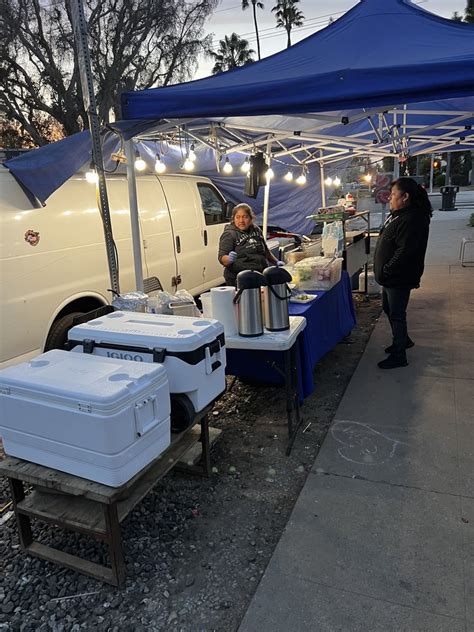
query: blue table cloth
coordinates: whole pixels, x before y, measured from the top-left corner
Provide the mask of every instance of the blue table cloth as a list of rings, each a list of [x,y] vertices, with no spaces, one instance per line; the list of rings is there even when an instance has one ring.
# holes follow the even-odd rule
[[[299,355],[298,378],[300,399],[308,397],[314,391],[313,371],[318,361],[352,330],[356,323],[353,304],[350,278],[346,271],[342,271],[341,281],[328,291],[304,292],[317,295],[316,299],[306,304],[298,304],[290,303],[290,315],[306,317],[307,325],[297,340]],[[283,357],[281,352],[250,351],[233,349],[226,349],[227,359],[226,373],[266,384],[284,384],[283,376],[271,364],[283,367]]]

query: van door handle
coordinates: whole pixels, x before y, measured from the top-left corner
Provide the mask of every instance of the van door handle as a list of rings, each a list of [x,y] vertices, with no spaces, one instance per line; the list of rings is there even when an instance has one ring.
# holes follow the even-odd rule
[[[204,230],[204,245],[207,246],[208,244],[208,237],[207,230]]]
[[[176,249],[177,253],[179,253],[181,252],[180,237],[178,236],[176,236]]]

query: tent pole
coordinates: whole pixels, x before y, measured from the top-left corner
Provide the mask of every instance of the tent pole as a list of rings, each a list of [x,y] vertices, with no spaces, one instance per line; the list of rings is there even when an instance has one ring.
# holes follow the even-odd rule
[[[263,221],[263,233],[265,240],[267,236],[268,222],[269,201],[270,191],[270,178],[267,178],[267,182],[264,191]],[[266,151],[267,157],[267,164],[270,169],[271,163],[271,141],[269,136],[267,143]]]
[[[133,141],[131,139],[125,142],[125,153],[127,160],[126,166],[129,197],[130,216],[135,277],[136,290],[142,292],[144,287],[143,282],[143,274],[141,252],[141,244],[136,183],[136,178],[134,166],[134,158]]]
[[[431,153],[430,158],[430,176],[429,193],[432,194],[433,192],[434,171],[434,153]]]
[[[320,160],[319,164],[320,168],[320,181],[321,183],[322,207],[326,207],[326,199],[325,184],[324,179],[325,181],[324,170],[324,165],[323,160]],[[321,159],[322,157],[322,149],[320,152],[321,154]]]

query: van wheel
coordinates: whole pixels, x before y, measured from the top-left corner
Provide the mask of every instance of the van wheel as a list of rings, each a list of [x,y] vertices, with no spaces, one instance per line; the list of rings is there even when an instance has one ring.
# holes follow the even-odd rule
[[[67,339],[67,334],[69,330],[73,325],[73,321],[75,317],[83,315],[83,312],[73,312],[60,318],[52,324],[51,328],[47,337],[45,345],[45,352],[54,349],[64,349]]]

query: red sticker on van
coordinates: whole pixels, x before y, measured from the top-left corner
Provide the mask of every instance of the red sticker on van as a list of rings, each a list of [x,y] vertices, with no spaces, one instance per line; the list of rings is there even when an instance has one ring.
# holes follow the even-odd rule
[[[39,232],[38,232],[31,230],[27,230],[24,237],[25,241],[32,246],[36,246],[39,242],[40,238]]]

